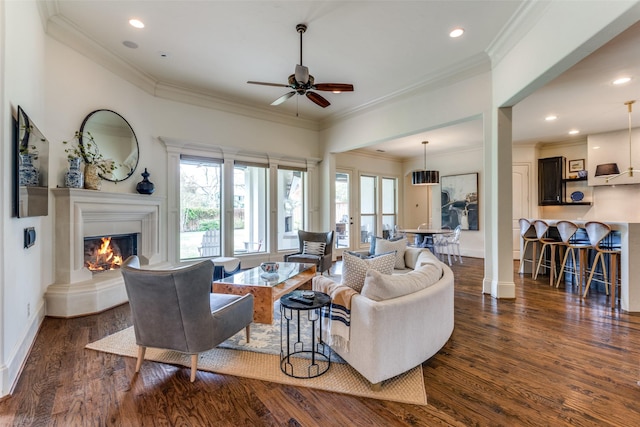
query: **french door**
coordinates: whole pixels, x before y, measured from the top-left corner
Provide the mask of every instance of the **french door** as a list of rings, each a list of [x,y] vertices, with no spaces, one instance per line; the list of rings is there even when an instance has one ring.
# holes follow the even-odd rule
[[[354,246],[352,241],[353,237],[353,209],[351,201],[352,187],[353,183],[351,171],[345,170],[336,170],[335,181],[335,222],[334,250],[336,257],[341,257],[344,250],[351,250]]]

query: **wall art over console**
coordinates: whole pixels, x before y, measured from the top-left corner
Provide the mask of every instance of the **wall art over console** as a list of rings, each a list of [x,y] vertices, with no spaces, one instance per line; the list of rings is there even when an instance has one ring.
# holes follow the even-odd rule
[[[462,230],[479,230],[478,209],[479,198],[478,197],[478,173],[447,176],[441,177],[441,209],[442,227],[448,227],[453,229],[460,225]]]

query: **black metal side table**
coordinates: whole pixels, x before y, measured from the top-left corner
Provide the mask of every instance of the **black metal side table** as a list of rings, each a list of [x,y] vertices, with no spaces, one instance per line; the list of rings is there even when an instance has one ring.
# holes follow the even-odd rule
[[[328,294],[315,291],[302,291],[298,290],[285,295],[280,299],[281,321],[280,333],[281,337],[281,359],[280,364],[282,372],[289,376],[297,378],[312,378],[322,375],[329,369],[331,362],[330,358],[331,350],[322,340],[322,310],[329,307],[331,300]],[[303,292],[313,292],[313,298],[303,298]],[[310,332],[300,330],[306,324],[311,324]]]

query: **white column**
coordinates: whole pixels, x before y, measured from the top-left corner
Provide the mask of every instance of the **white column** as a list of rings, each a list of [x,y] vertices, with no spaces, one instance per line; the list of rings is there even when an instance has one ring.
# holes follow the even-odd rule
[[[512,112],[510,107],[498,109],[491,113],[489,118],[485,118],[485,127],[490,120],[489,137],[485,137],[485,169],[484,184],[485,200],[487,204],[485,211],[485,277],[483,283],[483,293],[489,293],[495,298],[515,299],[515,284],[513,278],[512,241]]]

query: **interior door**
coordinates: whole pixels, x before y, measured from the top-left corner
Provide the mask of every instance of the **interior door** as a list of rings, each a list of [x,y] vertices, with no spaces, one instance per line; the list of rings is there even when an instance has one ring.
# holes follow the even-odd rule
[[[352,172],[347,170],[336,170],[335,181],[335,218],[336,222],[335,227],[336,232],[334,239],[334,251],[336,257],[342,257],[343,250],[350,250],[353,246],[352,238],[353,216],[351,198],[353,180],[352,179]]]
[[[530,165],[522,163],[513,165],[512,178],[512,193],[513,211],[512,215],[513,241],[513,259],[520,259],[520,233],[518,220],[521,218],[531,218],[530,211],[529,177]]]

